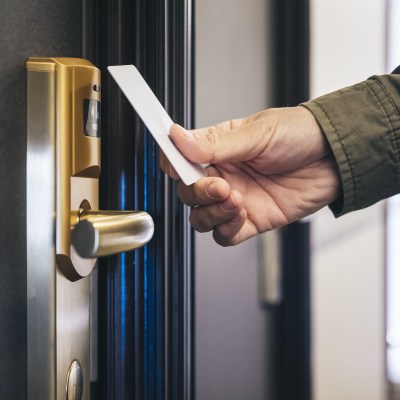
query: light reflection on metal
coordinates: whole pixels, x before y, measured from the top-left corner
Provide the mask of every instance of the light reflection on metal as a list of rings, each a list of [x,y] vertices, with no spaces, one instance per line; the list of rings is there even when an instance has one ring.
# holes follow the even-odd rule
[[[76,360],[74,360],[71,365],[69,369],[67,377],[66,390],[66,400],[81,400],[82,396],[83,388],[83,374],[82,369],[80,363]]]
[[[150,215],[145,212],[135,211],[103,211],[83,210],[79,218],[79,222],[74,229],[72,233],[72,242],[78,254],[84,258],[93,258],[102,256],[106,256],[136,249],[145,245],[152,238],[154,230],[154,224]]]

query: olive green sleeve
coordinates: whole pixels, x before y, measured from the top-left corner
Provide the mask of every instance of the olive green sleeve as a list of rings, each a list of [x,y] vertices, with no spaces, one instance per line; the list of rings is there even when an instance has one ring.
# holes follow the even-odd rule
[[[342,184],[342,196],[330,206],[335,215],[339,216],[354,210],[361,209],[400,192],[400,75],[392,75],[374,76],[365,81],[323,96],[311,101],[301,104],[313,113],[321,127],[331,147],[339,168]]]

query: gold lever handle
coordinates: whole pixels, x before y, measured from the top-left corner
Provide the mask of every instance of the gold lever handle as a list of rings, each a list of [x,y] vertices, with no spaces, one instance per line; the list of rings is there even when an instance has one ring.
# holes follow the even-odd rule
[[[154,232],[154,224],[150,215],[145,212],[137,211],[104,211],[82,210],[79,216],[79,221],[75,226],[72,233],[72,243],[77,253],[83,258],[93,258],[101,256],[106,256],[132,250],[143,246],[150,241]]]

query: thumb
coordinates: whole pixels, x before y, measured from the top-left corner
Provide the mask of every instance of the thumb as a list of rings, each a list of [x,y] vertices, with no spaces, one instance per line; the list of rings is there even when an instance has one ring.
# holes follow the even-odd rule
[[[264,120],[253,121],[248,123],[246,119],[230,121],[214,126],[206,128],[189,131],[176,124],[171,127],[169,134],[171,139],[182,154],[191,161],[197,163],[206,163],[213,164],[223,162],[231,162],[246,161],[255,158],[260,152],[260,147],[265,139],[266,128]]]

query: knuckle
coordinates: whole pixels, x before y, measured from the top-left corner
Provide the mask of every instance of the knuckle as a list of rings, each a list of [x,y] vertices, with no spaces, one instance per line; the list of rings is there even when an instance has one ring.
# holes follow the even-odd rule
[[[229,247],[234,246],[240,243],[241,241],[241,232],[236,232],[238,231],[233,232],[224,224],[221,225],[216,227],[213,232],[213,237],[217,244],[218,244],[224,247]]]
[[[215,150],[218,146],[221,140],[221,134],[219,130],[218,130],[214,127],[212,127],[207,133],[204,137],[207,148],[208,159],[207,162],[213,164],[215,161]]]

